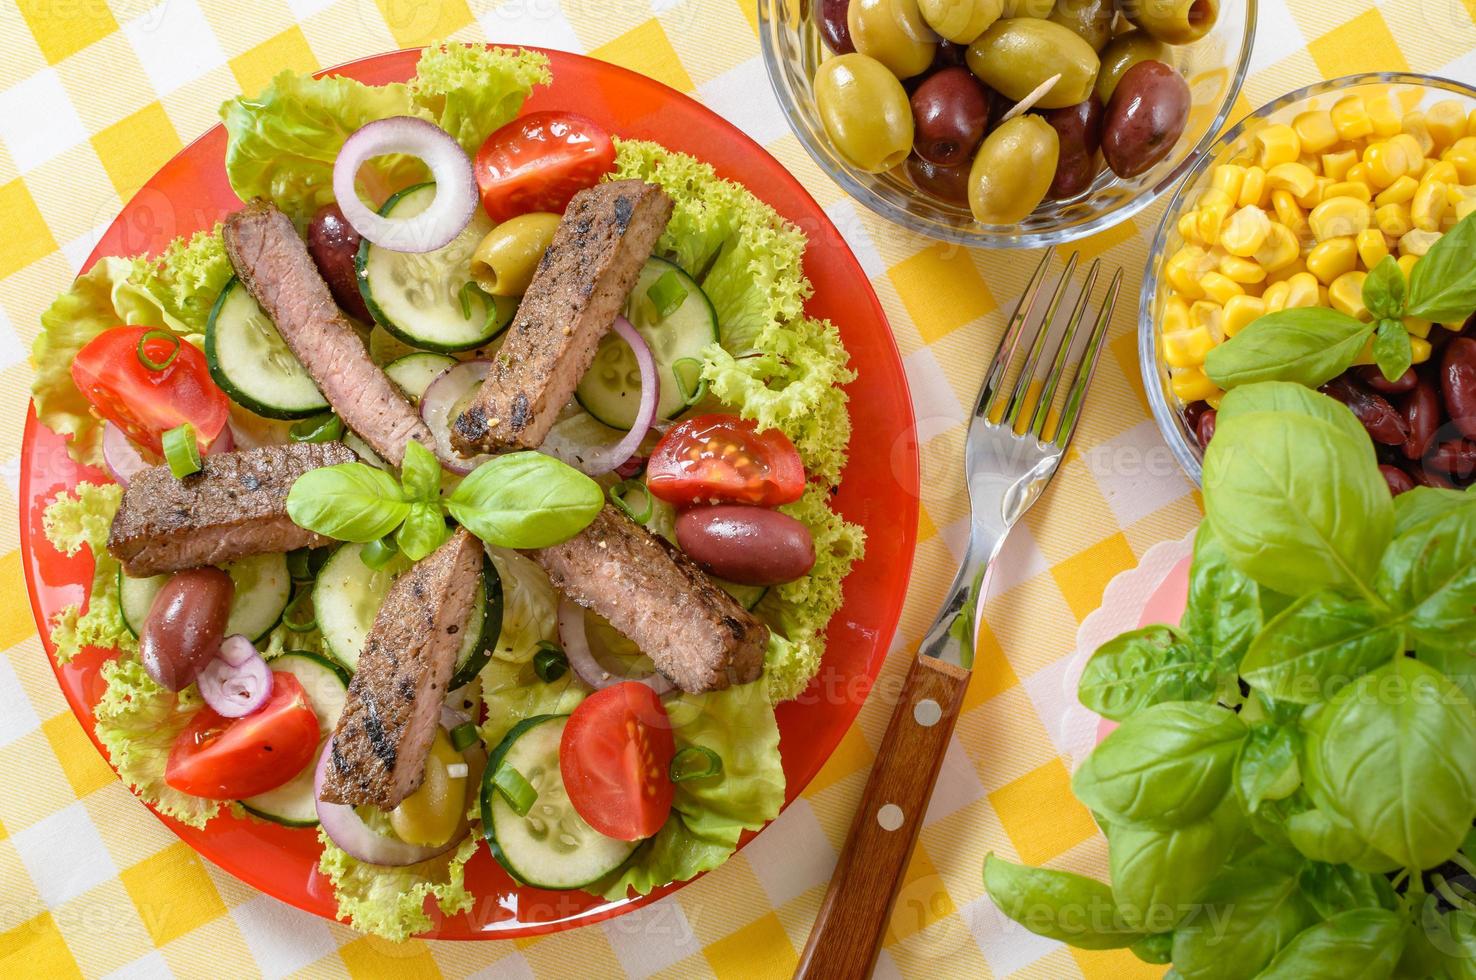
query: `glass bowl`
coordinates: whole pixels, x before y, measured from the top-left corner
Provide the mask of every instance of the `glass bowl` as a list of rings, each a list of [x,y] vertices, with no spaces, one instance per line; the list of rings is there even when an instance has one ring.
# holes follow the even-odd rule
[[[1178,230],[1179,220],[1209,185],[1212,167],[1253,152],[1254,135],[1267,124],[1290,123],[1297,113],[1330,106],[1346,95],[1389,95],[1405,112],[1451,98],[1463,102],[1468,112],[1476,108],[1476,87],[1445,78],[1408,73],[1387,72],[1358,74],[1313,84],[1294,91],[1263,106],[1232,127],[1208,151],[1199,157],[1165,210],[1150,249],[1139,301],[1139,356],[1141,372],[1154,418],[1170,449],[1188,476],[1197,484],[1201,482],[1202,450],[1184,415],[1184,408],[1169,386],[1169,373],[1160,351],[1158,326],[1167,292],[1160,289],[1167,261],[1185,244]]]
[[[1217,23],[1207,35],[1191,45],[1175,46],[1177,66],[1188,82],[1192,101],[1185,132],[1171,153],[1150,170],[1132,179],[1121,179],[1105,168],[1084,193],[1070,199],[1046,201],[1018,225],[986,225],[976,221],[967,209],[941,202],[915,189],[901,168],[882,174],[865,173],[849,164],[831,147],[818,114],[812,83],[816,67],[829,56],[811,12],[820,0],[758,0],[760,42],[768,77],[792,130],[819,167],[851,195],[877,214],[922,235],[967,246],[994,248],[1032,248],[1078,240],[1128,219],[1173,187],[1224,125],[1246,74],[1256,27],[1257,0],[1223,0]]]

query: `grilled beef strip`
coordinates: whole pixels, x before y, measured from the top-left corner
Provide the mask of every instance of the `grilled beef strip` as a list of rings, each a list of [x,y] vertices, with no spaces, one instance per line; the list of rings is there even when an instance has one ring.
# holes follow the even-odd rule
[[[555,587],[582,606],[600,614],[653,660],[658,670],[684,691],[695,693],[751,682],[761,675],[769,629],[706,576],[686,555],[607,504],[589,527],[567,542],[529,553],[547,571]]]
[[[407,571],[390,588],[371,628],[348,692],[346,705],[335,731],[320,798],[326,802],[393,808],[419,787],[466,624],[471,613],[482,562],[482,544],[465,529],[459,529],[439,549]]]
[[[423,421],[399,390],[369,356],[357,332],[342,314],[291,220],[271,203],[257,199],[225,219],[223,234],[228,256],[243,284],[274,324],[293,355],[301,362],[346,426],[360,436],[382,458],[398,468],[402,461],[405,443],[412,438],[434,450],[437,444]]]
[[[658,187],[636,180],[605,182],[575,194],[529,286],[488,377],[474,402],[453,422],[451,437],[454,447],[464,454],[538,448],[594,358],[601,338],[609,331],[670,217],[673,201]]]
[[[203,457],[200,472],[177,479],[166,464],[143,470],[131,480],[112,523],[107,548],[130,576],[140,577],[215,564],[247,556],[330,544],[330,539],[295,525],[286,513],[287,494],[297,478],[310,470],[356,460],[355,453],[341,442],[274,445]]]

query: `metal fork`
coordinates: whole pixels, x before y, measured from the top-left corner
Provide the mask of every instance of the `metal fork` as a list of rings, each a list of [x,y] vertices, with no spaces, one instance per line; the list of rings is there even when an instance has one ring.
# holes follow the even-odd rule
[[[985,377],[969,423],[965,454],[965,469],[972,515],[970,537],[960,568],[906,678],[855,819],[795,976],[807,978],[864,978],[870,976],[971,675],[978,610],[987,591],[989,571],[1011,529],[1053,478],[1076,430],[1121,285],[1122,271],[1115,272],[1084,345],[1075,344],[1100,272],[1100,260],[1094,261],[1063,326],[1058,322],[1079,258],[1071,254],[1031,338],[1026,336],[1055,251],[1048,248],[1017,304]],[[1059,418],[1052,420],[1052,406],[1068,369],[1072,372]],[[1037,375],[1051,337],[1057,338],[1043,379]],[[1014,385],[1005,384],[1019,364]]]

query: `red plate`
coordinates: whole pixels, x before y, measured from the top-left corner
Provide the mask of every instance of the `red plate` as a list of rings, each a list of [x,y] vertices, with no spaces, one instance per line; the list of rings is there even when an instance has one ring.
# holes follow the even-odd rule
[[[866,277],[834,226],[796,180],[744,134],[702,106],[654,80],[596,60],[550,50],[553,84],[530,98],[527,110],[576,108],[620,136],[650,139],[710,162],[721,175],[742,182],[810,236],[804,267],[816,290],[807,311],[837,323],[860,378],[850,387],[855,451],[834,504],[845,517],[867,529],[867,555],[845,582],[845,604],[829,626],[829,649],[821,674],[802,697],[778,709],[788,799],[793,799],[824,763],[849,727],[879,670],[895,629],[906,592],[916,535],[918,462],[911,404],[901,363],[884,315]],[[157,251],[175,236],[206,228],[240,206],[224,175],[225,132],[218,125],[166,164],[126,206],[89,258]],[[314,869],[320,849],[314,832],[221,816],[201,831],[159,818],[201,855],[248,884],[300,908],[332,919],[336,908],[330,886]],[[59,609],[82,599],[91,577],[91,559],[84,553],[70,560],[54,551],[41,532],[41,511],[57,490],[106,476],[74,465],[56,435],[36,423],[33,409],[28,415],[22,455],[20,528],[28,587],[40,630]],[[465,914],[441,918],[427,939],[507,938],[552,932],[618,915],[681,887],[671,885],[642,900],[610,902],[591,896],[517,887],[483,848],[469,864],[468,881],[477,903]],[[86,731],[93,732],[91,708],[99,698],[98,666],[111,652],[89,651],[66,666],[56,666],[50,642],[45,643],[63,691]],[[411,77],[418,51],[400,51],[349,63],[335,72],[375,84]]]

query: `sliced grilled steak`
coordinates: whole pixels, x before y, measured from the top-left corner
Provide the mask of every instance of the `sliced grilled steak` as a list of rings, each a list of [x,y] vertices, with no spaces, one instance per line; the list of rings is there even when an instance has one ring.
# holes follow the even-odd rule
[[[341,312],[290,219],[270,203],[257,199],[225,219],[223,235],[227,253],[241,281],[277,328],[287,346],[306,369],[335,411],[379,456],[398,468],[402,460],[405,443],[412,438],[434,450],[435,440],[412,406],[369,356],[360,337]]]
[[[710,581],[688,557],[607,504],[589,527],[567,542],[530,553],[549,574],[553,585],[577,603],[602,615],[653,660],[657,668],[685,692],[697,693],[754,681],[761,673],[769,629],[730,596]]]
[[[271,553],[329,544],[330,539],[296,526],[286,514],[287,493],[297,478],[310,470],[356,460],[356,454],[341,442],[274,445],[203,457],[201,471],[181,479],[174,477],[168,465],[154,466],[137,474],[130,482],[111,527],[108,548],[130,576],[140,577],[214,564],[256,554]]]
[[[612,325],[670,217],[673,203],[661,188],[638,181],[627,180],[600,184],[575,194],[529,286],[487,380],[473,403],[454,421],[451,436],[455,448],[464,454],[538,447],[594,359],[599,342]]]
[[[346,705],[333,736],[332,754],[320,797],[328,802],[355,805],[372,804],[389,811],[419,787],[462,637],[460,633],[470,615],[482,562],[482,544],[464,529],[459,529],[443,546],[401,576],[388,591],[368,636],[349,690]]]

